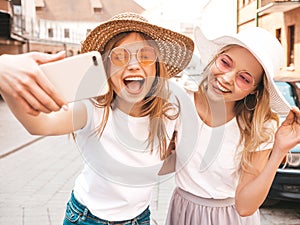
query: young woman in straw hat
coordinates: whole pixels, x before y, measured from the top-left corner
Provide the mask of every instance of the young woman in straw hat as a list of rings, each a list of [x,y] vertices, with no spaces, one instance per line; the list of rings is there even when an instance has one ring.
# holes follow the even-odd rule
[[[193,44],[192,40],[178,33],[150,24],[142,16],[132,13],[125,13],[116,16],[95,28],[87,37],[82,44],[82,53],[96,50],[101,53],[108,78],[110,90],[107,95],[69,105],[67,110],[63,110],[49,114],[40,114],[34,118],[22,110],[22,104],[7,93],[3,93],[6,101],[15,115],[30,133],[41,135],[59,135],[72,133],[84,159],[84,168],[77,178],[66,211],[64,225],[73,224],[150,224],[150,216],[149,207],[153,185],[158,181],[157,175],[167,154],[167,147],[173,134],[180,109],[178,102],[170,96],[167,80],[182,71],[190,61],[193,51]]]
[[[282,47],[275,37],[266,30],[257,27],[243,30],[235,36],[225,36],[212,40],[206,39],[201,30],[197,28],[195,34],[196,43],[200,53],[200,59],[206,66],[203,72],[203,76],[197,91],[187,91],[189,100],[191,104],[188,110],[181,104],[181,110],[183,125],[189,120],[193,120],[194,125],[190,130],[190,135],[194,135],[197,139],[186,141],[189,137],[184,137],[184,130],[178,132],[177,157],[176,187],[170,205],[166,225],[259,225],[260,221],[258,209],[263,202],[267,195],[278,167],[290,149],[300,142],[300,112],[298,108],[291,108],[276,88],[273,79],[274,74],[278,72],[283,63],[283,51]],[[278,119],[278,114],[288,115],[277,131]],[[183,102],[182,95],[179,100]]]

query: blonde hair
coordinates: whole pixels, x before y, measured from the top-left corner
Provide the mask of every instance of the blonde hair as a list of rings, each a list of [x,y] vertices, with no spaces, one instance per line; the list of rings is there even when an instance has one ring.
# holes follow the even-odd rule
[[[245,97],[249,105],[254,106],[252,110],[244,104],[244,99],[237,101],[234,109],[241,136],[240,139],[239,144],[244,146],[242,153],[240,167],[243,170],[249,171],[250,167],[252,170],[251,158],[252,154],[261,144],[269,141],[270,137],[274,135],[274,131],[271,127],[266,127],[266,122],[271,120],[275,120],[278,126],[279,120],[278,115],[271,111],[269,106],[270,100],[270,95],[268,89],[264,87],[268,87],[268,81],[263,71],[261,82],[257,86],[256,91],[256,95],[250,95]],[[231,48],[237,45],[228,45],[220,50],[220,51],[212,61],[208,64],[204,70],[203,74],[203,78],[199,86],[198,92],[201,97],[205,99],[205,103],[208,107],[208,102],[205,96],[205,90],[207,86],[207,82],[210,69],[214,62],[216,57],[221,54],[227,51]]]
[[[167,72],[165,64],[159,60],[159,55],[156,64],[156,76],[151,89],[147,95],[143,100],[143,104],[141,116],[149,116],[150,125],[149,123],[148,145],[152,153],[155,146],[155,140],[158,140],[159,153],[161,159],[165,159],[167,156],[167,134],[165,124],[166,119],[174,120],[178,117],[180,110],[180,105],[177,98],[177,104],[175,104],[168,102],[170,95],[168,84],[166,80],[170,78],[169,74]],[[105,69],[108,76],[109,91],[106,95],[91,99],[92,102],[96,107],[105,109],[104,110],[102,121],[96,132],[101,137],[108,120],[110,109],[114,107],[113,103],[116,97],[116,94],[113,90],[111,80],[109,76],[110,72],[110,61],[108,56],[111,49],[113,49],[118,43],[120,41],[131,32],[126,32],[115,36],[106,45],[103,52],[101,52]],[[146,41],[150,39],[149,44],[159,52],[158,48],[155,43],[151,38],[144,34],[139,32],[134,32],[141,35]]]

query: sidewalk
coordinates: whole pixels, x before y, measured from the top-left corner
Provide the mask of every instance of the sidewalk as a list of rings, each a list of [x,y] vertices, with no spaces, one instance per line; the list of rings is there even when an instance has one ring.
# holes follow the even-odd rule
[[[62,224],[62,220],[64,213],[65,205],[73,186],[75,177],[79,172],[81,168],[81,158],[76,149],[72,145],[68,144],[66,137],[52,137],[43,139],[10,155],[0,159],[0,171],[4,171],[0,175],[1,184],[0,191],[0,224],[22,225],[53,224]]]
[[[4,102],[0,97],[0,153],[0,158],[5,156],[22,148],[29,144],[34,142],[40,139],[42,137],[34,136],[30,135],[25,129],[17,120],[9,110]]]

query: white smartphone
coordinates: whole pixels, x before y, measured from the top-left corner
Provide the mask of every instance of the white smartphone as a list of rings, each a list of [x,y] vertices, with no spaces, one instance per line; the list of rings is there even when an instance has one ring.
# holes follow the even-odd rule
[[[106,74],[100,53],[96,51],[92,51],[63,59],[58,61],[48,63],[40,65],[40,67],[50,81],[55,87],[61,96],[68,102],[72,102],[84,99],[103,95],[107,93],[109,89]]]

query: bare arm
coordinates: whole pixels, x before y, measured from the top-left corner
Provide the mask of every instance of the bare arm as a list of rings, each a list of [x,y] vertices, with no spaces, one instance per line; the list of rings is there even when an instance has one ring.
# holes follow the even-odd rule
[[[12,97],[4,94],[4,99],[12,112],[15,116],[22,124],[26,128],[28,132],[34,135],[57,135],[68,134],[81,128],[84,127],[87,121],[87,113],[85,104],[81,102],[72,103],[68,105],[68,110],[61,109],[60,111],[54,112],[47,114],[43,113],[39,113],[39,115],[35,116],[29,114],[24,111],[23,106],[20,102],[16,100]]]
[[[0,55],[0,94],[10,96],[19,102],[22,106],[25,112],[32,115],[38,115],[40,112],[49,113],[53,111],[58,111],[66,102],[58,96],[52,84],[48,80],[40,69],[38,65],[41,64],[61,59],[65,57],[65,53],[61,52],[53,55],[49,54],[34,52],[16,55]]]
[[[270,151],[262,151],[253,153],[252,161],[253,165],[259,172],[257,173],[242,172],[240,180],[237,188],[236,195],[236,206],[237,210],[241,216],[247,216],[252,214],[258,209],[265,199],[269,191],[276,173],[278,167],[283,159],[290,149],[300,142],[300,113],[299,109],[295,108],[289,113],[286,119],[282,124],[277,131],[275,136],[275,140],[271,155],[269,159],[268,158]]]

